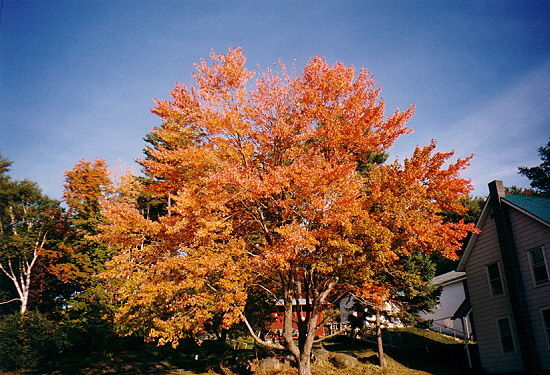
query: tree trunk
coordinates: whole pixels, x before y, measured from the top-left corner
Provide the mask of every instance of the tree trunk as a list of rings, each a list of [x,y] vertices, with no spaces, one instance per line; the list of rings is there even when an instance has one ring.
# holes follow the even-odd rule
[[[28,300],[28,289],[23,295],[21,298],[21,305],[20,312],[21,314],[25,314],[27,310]]]
[[[383,342],[382,337],[381,316],[380,310],[376,309],[376,338],[377,342],[378,356],[381,369],[386,367],[386,361],[384,355]]]
[[[227,329],[221,329],[221,332],[216,336],[218,336],[218,340],[220,344],[225,345],[227,341],[227,337],[228,331]]]
[[[317,328],[317,321],[318,315],[315,313],[309,315],[309,321],[306,322],[307,329],[300,333],[299,341],[303,343],[299,346],[300,356],[297,360],[298,366],[298,375],[311,375],[311,363],[312,351],[315,335]],[[302,335],[304,336],[302,339]]]
[[[307,288],[305,299],[307,301],[304,312],[299,305],[299,299],[296,292],[297,288],[293,288],[296,282],[295,274],[291,272],[288,278],[283,278],[284,324],[283,334],[284,344],[269,343],[264,341],[252,328],[243,313],[242,315],[244,322],[256,343],[266,347],[290,352],[296,361],[299,375],[311,375],[311,363],[312,351],[315,341],[315,336],[319,328],[318,322],[322,309],[327,297],[332,290],[335,284],[335,279],[328,281],[322,291]],[[293,325],[293,321],[297,321],[299,330],[298,345],[294,340],[293,333],[294,329]]]
[[[5,302],[0,302],[0,304],[8,303],[10,302],[19,300],[21,303],[21,308],[20,310],[21,314],[27,313],[28,301],[30,291],[31,277],[32,271],[36,261],[38,258],[39,250],[43,247],[46,240],[46,234],[44,234],[41,242],[37,241],[30,260],[25,258],[17,260],[19,264],[14,266],[10,258],[6,267],[0,263],[0,269],[13,283],[19,297]]]
[[[298,374],[301,375],[311,375],[311,353],[307,354],[309,355],[303,355],[306,353],[302,353],[302,357],[298,363]]]

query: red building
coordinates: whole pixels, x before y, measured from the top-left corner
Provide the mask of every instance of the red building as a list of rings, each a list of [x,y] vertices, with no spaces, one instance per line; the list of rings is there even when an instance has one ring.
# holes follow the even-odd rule
[[[276,312],[272,313],[273,321],[271,325],[271,330],[278,335],[282,336],[284,331],[284,301],[285,300],[281,299],[276,302]],[[305,319],[306,314],[308,307],[306,303],[306,299],[300,298],[298,301],[298,306],[296,306],[296,301],[293,301],[293,336],[296,337],[298,336],[298,324],[297,326],[298,316],[299,316],[297,310],[299,310],[301,319]],[[325,335],[325,327],[323,326],[316,331],[316,336],[321,336]],[[326,315],[322,312],[318,315],[317,324],[321,323]]]

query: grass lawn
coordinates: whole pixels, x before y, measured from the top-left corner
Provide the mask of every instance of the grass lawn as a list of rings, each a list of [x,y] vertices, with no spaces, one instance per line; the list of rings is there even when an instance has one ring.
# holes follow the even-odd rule
[[[255,355],[252,349],[233,350],[208,341],[199,346],[193,343],[183,344],[175,350],[170,347],[157,347],[135,343],[102,353],[71,353],[55,363],[47,365],[40,369],[19,372],[19,374],[68,374],[91,375],[116,374],[158,374],[181,375],[216,375],[250,374],[245,365],[247,361],[254,359]],[[315,364],[313,368],[314,375],[359,375],[378,374],[391,375],[395,374],[414,375],[460,375],[468,373],[464,352],[461,344],[450,338],[428,331],[417,329],[403,329],[392,333],[392,342],[395,346],[385,348],[388,365],[386,369],[379,368],[374,345],[366,342],[344,338],[332,340],[324,344],[325,349],[331,352],[345,353],[354,356],[360,361],[360,365],[353,369],[338,369],[326,362]],[[271,374],[284,375],[298,374],[295,369],[288,367],[283,370]]]

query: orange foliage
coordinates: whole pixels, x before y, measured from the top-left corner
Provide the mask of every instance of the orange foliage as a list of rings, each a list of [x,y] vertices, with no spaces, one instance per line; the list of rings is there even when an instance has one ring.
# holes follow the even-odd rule
[[[99,200],[105,195],[111,192],[112,184],[108,174],[107,166],[104,160],[97,159],[92,162],[82,159],[72,170],[65,172],[65,189],[63,197],[65,202],[67,203],[72,214],[76,214],[81,216],[90,215],[95,218],[99,212]]]
[[[131,203],[106,203],[103,214],[112,222],[104,230],[103,239],[120,247],[120,253],[113,262],[107,276],[114,280],[124,304],[118,315],[119,319],[130,331],[147,326],[152,336],[173,344],[187,332],[198,332],[217,314],[222,314],[224,328],[240,321],[247,295],[258,285],[268,281],[280,285],[272,293],[287,300],[300,297],[309,298],[311,310],[307,322],[301,322],[299,347],[287,337],[287,348],[298,358],[307,351],[316,329],[310,323],[324,307],[332,291],[353,288],[382,296],[387,292],[369,282],[381,264],[389,266],[401,256],[416,252],[439,252],[453,258],[462,238],[474,228],[470,225],[445,223],[440,215],[444,211],[460,213],[464,211],[459,199],[467,196],[471,185],[458,175],[468,164],[470,158],[445,165],[453,153],[434,153],[435,142],[424,148],[418,148],[410,159],[385,165],[365,162],[372,156],[387,151],[399,136],[412,132],[405,126],[413,113],[413,107],[384,118],[384,102],[379,99],[380,90],[367,70],[357,71],[339,62],[330,67],[324,58],[316,57],[308,62],[301,76],[291,77],[281,62],[281,74],[266,70],[251,87],[249,81],[255,73],[247,70],[241,49],[229,49],[228,55],[211,55],[213,62],[197,64],[196,87],[178,85],[172,91],[172,100],[157,101],[153,111],[164,123],[151,132],[157,143],[146,150],[148,157],[140,161],[149,180],[142,188],[169,203],[168,214],[155,221],[148,220]]]

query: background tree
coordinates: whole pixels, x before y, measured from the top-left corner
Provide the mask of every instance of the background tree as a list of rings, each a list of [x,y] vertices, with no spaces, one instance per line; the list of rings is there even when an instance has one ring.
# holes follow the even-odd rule
[[[432,309],[437,305],[440,291],[429,282],[436,276],[436,266],[429,257],[422,253],[416,252],[407,257],[402,258],[390,269],[386,272],[378,275],[381,284],[386,285],[390,285],[390,291],[388,302],[393,306],[397,308],[393,311],[384,310],[383,314],[387,320],[394,322],[398,321],[404,324],[413,325],[419,322],[419,317],[418,313],[428,311]]]
[[[6,301],[1,301],[2,304],[17,301],[21,302],[20,312],[25,313],[28,308],[33,289],[32,286],[36,284],[35,274],[38,267],[39,259],[45,252],[46,248],[51,247],[56,238],[61,212],[58,202],[43,195],[35,183],[27,180],[13,182],[7,174],[11,162],[0,156],[0,270],[9,280],[17,295]]]
[[[103,212],[110,222],[97,237],[119,248],[107,274],[122,304],[117,317],[131,332],[146,327],[150,337],[176,345],[181,337],[199,331],[221,313],[223,329],[243,320],[258,343],[276,349],[286,349],[297,359],[299,374],[310,374],[311,350],[319,327],[325,323],[319,318],[334,292],[351,289],[366,299],[388,295],[390,286],[376,284],[374,277],[383,264],[388,266],[415,252],[440,253],[453,258],[461,240],[474,226],[443,221],[442,212],[464,213],[465,209],[459,199],[466,197],[471,185],[458,175],[470,159],[447,163],[453,153],[434,153],[435,144],[417,149],[411,159],[380,166],[375,155],[383,155],[399,136],[410,132],[405,124],[412,115],[412,108],[384,118],[384,104],[370,74],[338,63],[331,67],[320,57],[310,60],[301,75],[291,78],[281,64],[282,73],[264,72],[250,90],[248,82],[254,74],[245,68],[245,58],[240,49],[230,49],[227,55],[212,55],[212,65],[202,61],[194,77],[198,87],[176,86],[172,92],[172,101],[159,101],[154,111],[164,123],[153,131],[155,141],[147,151],[148,158],[140,161],[151,183],[142,185],[144,190],[169,202],[167,214],[155,220],[144,216],[135,202],[107,202]],[[259,287],[284,300],[284,344],[270,343],[261,339],[250,326],[244,311],[249,291]],[[293,339],[293,321],[297,316],[298,342]],[[303,297],[305,306],[292,302]]]
[[[100,202],[114,192],[114,187],[107,164],[102,160],[89,161],[82,159],[70,171],[66,171],[63,198],[67,206],[66,220],[68,228],[63,242],[57,249],[50,265],[50,271],[58,276],[58,288],[59,298],[65,306],[59,310],[60,317],[71,329],[70,333],[75,345],[96,346],[104,344],[112,333],[112,319],[105,319],[112,315],[110,304],[110,296],[98,276],[105,268],[106,263],[113,255],[108,247],[93,240],[93,236],[99,234],[99,225],[105,221],[101,213]]]
[[[518,195],[533,195],[533,191],[530,189],[528,189],[522,188],[514,185],[509,187],[505,186],[504,188],[505,190],[505,194]]]
[[[449,222],[456,223],[462,221],[465,223],[471,223],[475,224],[481,214],[481,212],[485,203],[485,198],[481,197],[473,197],[469,195],[469,196],[460,200],[466,209],[465,213],[459,214],[452,212],[444,212],[443,215],[444,220]],[[461,255],[465,245],[468,241],[469,235],[462,239],[462,246],[456,253],[457,257],[450,258],[442,255],[441,253],[434,253],[430,255],[430,260],[435,264],[436,268],[435,275],[440,275],[455,270],[458,264],[458,259]]]
[[[113,184],[110,179],[107,164],[102,160],[96,160],[92,162],[83,159],[70,171],[65,172],[65,181],[63,198],[68,207],[67,214],[67,220],[70,228],[60,253],[63,258],[56,262],[56,272],[66,281],[72,281],[72,292],[79,293],[92,282],[93,277],[103,270],[105,263],[110,257],[107,247],[99,244],[91,238],[99,232],[99,226],[104,220],[101,214],[100,201],[113,192]]]
[[[538,147],[538,152],[542,162],[539,166],[533,167],[518,167],[519,174],[526,176],[531,182],[531,186],[535,191],[537,193],[546,196],[550,196],[550,139],[546,146]]]
[[[437,287],[429,283],[436,274],[436,266],[429,256],[420,252],[416,252],[408,256],[403,256],[396,262],[389,265],[381,264],[382,268],[375,274],[373,284],[382,289],[388,289],[383,299],[376,295],[370,300],[358,299],[352,308],[359,314],[352,318],[352,327],[360,329],[373,322],[365,320],[370,317],[375,316],[374,326],[380,367],[386,367],[383,346],[383,330],[388,323],[398,323],[412,325],[418,323],[419,319],[418,313],[431,310],[436,306],[440,293]]]

